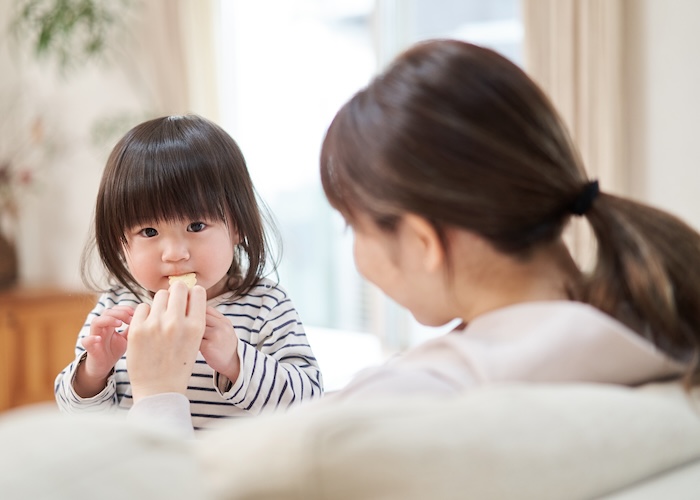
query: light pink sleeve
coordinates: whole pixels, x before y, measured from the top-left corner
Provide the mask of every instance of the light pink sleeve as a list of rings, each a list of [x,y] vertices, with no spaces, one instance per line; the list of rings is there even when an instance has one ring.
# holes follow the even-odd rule
[[[188,399],[183,395],[179,393],[164,393],[146,397],[135,403],[127,415],[127,420],[150,425],[164,426],[173,430],[183,437],[188,438],[194,438],[194,431],[190,411],[190,404]]]

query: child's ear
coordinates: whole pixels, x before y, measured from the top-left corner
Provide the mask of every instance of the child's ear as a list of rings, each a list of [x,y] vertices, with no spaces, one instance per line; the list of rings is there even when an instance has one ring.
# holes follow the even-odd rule
[[[438,234],[435,228],[429,221],[422,217],[414,214],[408,214],[404,216],[404,223],[418,244],[418,248],[419,254],[423,268],[427,271],[432,272],[438,269],[443,265],[445,258],[445,250]]]

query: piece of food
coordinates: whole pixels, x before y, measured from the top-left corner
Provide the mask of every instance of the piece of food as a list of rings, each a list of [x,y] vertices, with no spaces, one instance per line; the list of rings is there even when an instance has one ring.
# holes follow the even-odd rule
[[[187,288],[192,288],[197,282],[195,273],[190,273],[181,275],[173,276],[169,276],[169,284],[171,285],[177,281],[181,281],[185,283],[189,287]]]

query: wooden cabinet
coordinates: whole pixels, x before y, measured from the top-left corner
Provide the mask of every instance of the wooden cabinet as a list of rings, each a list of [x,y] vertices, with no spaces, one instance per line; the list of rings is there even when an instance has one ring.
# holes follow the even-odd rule
[[[74,292],[52,289],[16,288],[0,291],[0,411],[27,404],[54,400],[53,385],[55,377],[74,357],[74,348],[78,333],[90,311],[95,305],[96,295],[84,292]]]

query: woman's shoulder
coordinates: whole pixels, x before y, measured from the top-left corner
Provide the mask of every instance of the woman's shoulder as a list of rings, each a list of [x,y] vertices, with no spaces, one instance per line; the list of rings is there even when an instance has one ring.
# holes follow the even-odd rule
[[[467,326],[469,332],[488,331],[492,339],[495,332],[504,332],[523,331],[531,328],[541,332],[543,328],[554,330],[561,330],[563,326],[578,325],[588,330],[595,327],[636,335],[629,328],[615,318],[588,304],[576,301],[561,300],[543,301],[524,302],[504,307],[485,313],[471,321]],[[515,324],[518,328],[512,328]]]
[[[486,313],[472,320],[464,329],[425,342],[395,362],[441,373],[442,377],[453,381],[457,387],[464,381],[482,383],[498,381],[539,382],[572,381],[609,383],[630,385],[679,376],[679,365],[657,349],[651,342],[633,331],[616,319],[587,304],[573,301],[544,301],[515,304]]]
[[[526,302],[515,304],[484,313],[471,320],[463,329],[459,328],[425,342],[420,349],[433,352],[460,351],[486,353],[514,353],[520,358],[519,352],[536,352],[561,349],[565,350],[589,348],[597,346],[615,346],[625,351],[629,350],[651,352],[656,351],[652,343],[613,317],[590,305],[575,301],[558,300]]]

